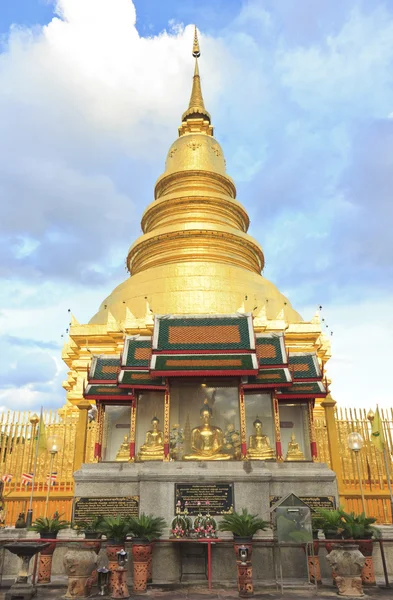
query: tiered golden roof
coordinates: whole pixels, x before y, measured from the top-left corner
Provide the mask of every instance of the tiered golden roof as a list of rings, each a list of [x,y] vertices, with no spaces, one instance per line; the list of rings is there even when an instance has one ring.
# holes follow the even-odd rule
[[[109,310],[116,322],[125,322],[127,308],[137,319],[145,315],[147,301],[153,313],[166,314],[234,313],[240,307],[255,314],[263,311],[268,319],[283,318],[288,322],[298,322],[302,319],[276,287],[260,275],[264,265],[263,251],[257,242],[247,234],[249,220],[246,210],[236,199],[236,189],[233,180],[227,175],[225,161],[221,146],[213,136],[210,114],[206,110],[202,94],[198,63],[200,52],[196,30],[192,49],[195,62],[192,91],[188,108],[183,114],[178,138],[169,149],[164,172],[155,184],[155,200],[147,208],[142,218],[143,235],[131,246],[126,260],[131,277],[121,284],[103,302],[98,313],[91,320],[92,324],[107,323]]]

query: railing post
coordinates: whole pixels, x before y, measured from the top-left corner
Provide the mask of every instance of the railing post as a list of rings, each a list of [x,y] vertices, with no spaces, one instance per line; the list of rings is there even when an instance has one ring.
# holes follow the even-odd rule
[[[321,406],[324,408],[326,425],[327,429],[328,443],[332,470],[336,473],[337,482],[339,494],[342,492],[343,483],[342,476],[342,470],[340,454],[340,447],[337,426],[335,415],[335,410],[336,402],[329,393],[325,399],[321,402]]]

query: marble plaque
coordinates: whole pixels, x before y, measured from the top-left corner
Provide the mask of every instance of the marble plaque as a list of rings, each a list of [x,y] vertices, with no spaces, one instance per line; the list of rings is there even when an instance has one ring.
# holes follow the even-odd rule
[[[175,514],[186,514],[195,515],[199,513],[205,514],[209,511],[211,515],[219,515],[232,513],[234,509],[234,487],[233,483],[201,484],[175,483]]]

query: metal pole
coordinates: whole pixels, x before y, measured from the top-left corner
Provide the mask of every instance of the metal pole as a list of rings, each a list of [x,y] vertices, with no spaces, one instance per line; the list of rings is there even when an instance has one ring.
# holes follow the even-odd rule
[[[392,523],[393,521],[393,495],[391,481],[390,472],[387,454],[386,447],[384,446],[383,452],[386,472],[387,482],[389,490],[390,496],[391,509],[391,513]]]
[[[34,490],[36,474],[38,458],[39,450],[39,442],[41,426],[41,423],[43,415],[43,409],[41,406],[40,416],[40,420],[38,425],[36,441],[36,448],[34,466],[32,481],[31,487],[31,491],[29,505],[29,509],[28,509],[26,522],[28,527],[31,526],[32,522],[33,510],[32,512],[33,498]]]
[[[386,587],[390,587],[389,579],[388,574],[386,562],[386,557],[385,557],[383,541],[382,539],[378,539],[379,544],[380,548],[381,557],[384,574],[385,581]]]
[[[366,506],[365,501],[363,488],[362,477],[360,467],[359,454],[359,450],[354,450],[356,458],[356,460],[358,475],[360,489],[362,502],[362,506],[364,514],[366,515]]]
[[[44,517],[47,517],[48,507],[50,492],[52,481],[52,476],[54,459],[56,452],[51,450],[50,455],[50,473],[49,477],[47,493],[46,497],[45,508]]]

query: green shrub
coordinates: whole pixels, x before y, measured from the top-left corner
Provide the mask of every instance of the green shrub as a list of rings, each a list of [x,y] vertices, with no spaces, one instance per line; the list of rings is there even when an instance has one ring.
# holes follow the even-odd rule
[[[269,527],[269,523],[255,515],[250,514],[247,509],[242,509],[242,514],[235,511],[231,514],[225,515],[217,528],[221,531],[225,531],[232,532],[234,536],[245,537],[252,537],[257,531],[261,530],[261,531],[265,530]]]

